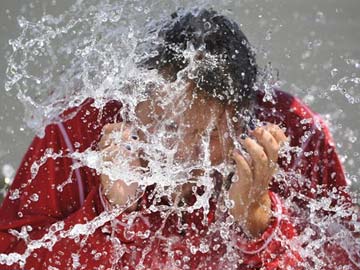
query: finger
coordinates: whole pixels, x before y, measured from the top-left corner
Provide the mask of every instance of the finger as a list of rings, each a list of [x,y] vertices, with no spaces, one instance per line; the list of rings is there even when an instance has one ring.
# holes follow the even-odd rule
[[[258,144],[255,140],[250,138],[246,138],[245,140],[241,140],[241,144],[242,143],[249,154],[253,162],[253,170],[254,184],[263,186],[268,184],[268,177],[267,177],[269,173],[269,160],[262,146]]]
[[[123,122],[119,122],[121,123],[109,123],[105,125],[104,126],[102,130],[104,134],[107,134],[112,132],[113,131],[117,131],[121,130],[121,129],[125,123]]]
[[[99,149],[102,150],[109,146],[110,146],[111,142],[108,135],[103,135],[100,140],[98,144]]]
[[[114,144],[114,139],[112,135],[111,137],[112,133],[106,133],[108,134],[104,134],[101,138],[98,144],[98,145],[101,150],[106,148]]]
[[[124,205],[127,203],[129,199],[133,198],[136,192],[138,185],[137,183],[133,183],[129,185],[124,182],[125,181],[119,180],[115,180],[117,181],[112,182],[110,189],[108,193],[108,197],[113,204]]]
[[[277,163],[278,157],[278,152],[280,147],[278,142],[277,141],[270,132],[269,132],[263,127],[259,127],[254,130],[252,134],[254,135],[260,145],[264,148],[265,152],[270,160],[274,163]]]
[[[113,133],[120,132],[121,132],[121,135],[118,140],[130,140],[130,138],[134,140],[137,140],[138,138],[137,134],[133,134],[131,131],[131,126],[128,124],[121,122],[122,123],[118,123],[106,124],[103,128],[103,135],[100,140],[99,144],[98,144],[100,149],[103,149],[110,146],[112,144],[117,142],[116,138],[117,136]]]
[[[285,142],[289,140],[288,139],[285,134],[283,130],[277,125],[273,124],[266,124],[268,125],[264,126],[265,129],[272,134],[272,135],[276,140],[280,146]]]
[[[122,126],[122,123],[113,123],[104,125],[102,131],[102,136],[98,144],[100,149],[103,149],[110,146],[113,142],[114,141],[111,135],[112,135],[113,132],[121,130]]]
[[[100,181],[104,192],[106,195],[109,191],[111,187],[111,182],[108,176],[104,174],[101,174],[100,177]]]
[[[117,159],[118,156],[119,158],[120,152],[119,147],[115,145],[110,145],[112,146],[108,146],[102,153],[103,162],[104,161],[113,161]],[[126,156],[126,152],[121,156]]]
[[[248,163],[244,157],[237,152],[237,150],[234,150],[232,156],[235,162],[236,162],[236,166],[237,176],[239,180],[231,184],[229,191],[229,198],[235,202],[236,207],[230,210],[232,213],[238,216],[242,213],[236,213],[235,209],[243,209],[242,206],[247,205],[250,199],[251,195],[250,193],[252,188],[253,182],[253,174],[251,169]]]
[[[237,150],[234,150],[232,154],[232,158],[233,158],[236,164],[237,172],[240,179],[252,179],[253,175],[252,176],[252,171],[249,164],[243,156],[239,154]]]
[[[118,140],[111,135],[113,134],[109,134],[102,136],[98,144],[100,150],[104,150],[107,148],[120,145],[120,144],[124,146],[127,150],[131,150],[130,144],[126,144],[126,141],[122,143],[120,142],[122,141]],[[126,134],[125,136],[127,136]]]
[[[132,131],[132,127],[131,125],[127,123],[122,122],[120,123],[116,123],[106,124],[103,128],[103,134],[106,135],[110,135],[114,133],[115,132],[121,132],[122,138],[126,140],[128,140],[132,134],[131,131]]]

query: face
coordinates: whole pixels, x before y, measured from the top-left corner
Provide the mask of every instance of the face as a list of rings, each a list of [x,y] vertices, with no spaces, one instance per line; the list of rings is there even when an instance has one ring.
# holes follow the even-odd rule
[[[208,135],[210,139],[209,147],[210,153],[210,157],[212,165],[216,165],[226,160],[231,147],[232,147],[232,141],[226,137],[228,130],[226,117],[231,117],[234,113],[234,109],[228,105],[225,105],[218,100],[207,95],[196,89],[193,83],[188,83],[184,90],[171,97],[171,101],[166,104],[162,101],[168,99],[168,93],[171,93],[169,89],[161,89],[154,92],[149,100],[141,103],[137,107],[136,112],[138,117],[142,124],[148,126],[148,133],[155,134],[162,131],[166,133],[167,135],[163,142],[170,148],[177,145],[177,151],[175,157],[176,162],[190,162],[199,159],[201,154],[201,142],[204,136]]]

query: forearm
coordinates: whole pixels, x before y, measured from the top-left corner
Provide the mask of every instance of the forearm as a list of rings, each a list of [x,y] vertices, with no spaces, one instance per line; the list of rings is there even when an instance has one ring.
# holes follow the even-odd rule
[[[241,225],[246,233],[250,234],[250,236],[255,237],[262,233],[267,228],[270,221],[271,215],[271,201],[267,192],[257,200],[251,204],[246,206],[236,203],[234,207],[230,212],[234,217],[237,222]]]
[[[244,223],[245,229],[254,237],[258,236],[260,234],[265,231],[269,224],[271,216],[271,202],[268,193],[266,193],[261,197],[259,201],[256,202],[249,206],[249,208],[247,218]]]

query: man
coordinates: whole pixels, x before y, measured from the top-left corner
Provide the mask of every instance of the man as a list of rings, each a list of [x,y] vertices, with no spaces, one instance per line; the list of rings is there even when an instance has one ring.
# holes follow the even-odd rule
[[[121,121],[122,104],[111,100],[101,111],[91,106],[93,100],[88,100],[78,108],[69,109],[64,115],[75,113],[75,117],[47,127],[45,138],[35,138],[23,160],[8,195],[1,208],[0,263],[3,268],[48,269],[141,269],[301,269],[313,264],[333,269],[338,266],[355,267],[346,252],[330,245],[330,251],[337,251],[343,257],[334,261],[328,256],[319,254],[318,259],[325,264],[303,258],[296,240],[306,228],[306,218],[292,226],[293,217],[302,217],[296,210],[305,208],[310,199],[328,198],[318,186],[323,185],[325,190],[340,189],[347,184],[328,131],[321,119],[298,100],[280,91],[274,91],[273,102],[264,99],[264,92],[254,90],[257,71],[253,54],[246,38],[235,23],[213,11],[195,10],[188,13],[172,15],[172,19],[159,27],[158,37],[162,42],[150,47],[150,52],[139,65],[147,69],[155,69],[169,82],[184,81],[183,87],[175,94],[165,87],[151,89],[147,100],[137,103],[136,110],[137,124]],[[171,191],[172,197],[161,191],[161,183],[144,184],[146,177],[154,173],[150,148],[137,146],[142,144],[174,150],[172,164],[180,164],[189,172],[187,182],[180,182],[179,189]],[[88,150],[100,152],[110,170],[97,171],[88,166],[79,167],[75,159]],[[115,178],[112,173],[125,159],[128,163],[122,168],[131,172],[119,174],[130,179]],[[283,151],[279,160],[279,150],[287,141],[288,136],[291,145],[302,151]],[[284,178],[278,177],[269,182],[277,170],[277,162],[281,172],[288,172]],[[281,203],[282,199],[292,203],[293,209],[286,210]],[[208,160],[207,167],[193,167],[199,161]],[[208,150],[202,152],[203,139],[208,137]],[[226,174],[225,169],[234,162],[235,169]],[[195,54],[191,58],[184,55],[190,48]],[[171,94],[171,102],[167,104],[160,103]],[[183,135],[176,137],[168,135],[179,131]],[[142,179],[132,183],[134,175]],[[204,203],[201,207],[195,207],[200,200]],[[255,124],[255,118],[266,125]],[[41,162],[43,156],[50,157]],[[157,161],[165,162],[161,156]],[[280,127],[286,127],[286,134]]]

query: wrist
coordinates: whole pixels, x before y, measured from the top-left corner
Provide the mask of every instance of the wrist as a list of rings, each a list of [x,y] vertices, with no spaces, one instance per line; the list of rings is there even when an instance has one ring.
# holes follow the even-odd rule
[[[235,218],[246,234],[251,237],[256,237],[266,230],[269,224],[272,215],[271,206],[271,200],[268,192],[266,192],[257,198],[247,205],[242,207],[238,206],[232,209],[231,213]]]
[[[261,196],[258,200],[249,206],[249,209],[247,218],[245,222],[245,225],[247,230],[251,235],[252,236],[257,236],[263,232],[264,231],[265,231],[268,226],[269,225],[272,214],[271,207],[271,201],[268,192],[267,192]]]

